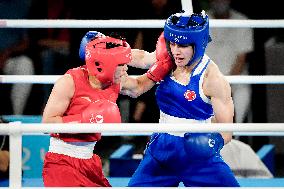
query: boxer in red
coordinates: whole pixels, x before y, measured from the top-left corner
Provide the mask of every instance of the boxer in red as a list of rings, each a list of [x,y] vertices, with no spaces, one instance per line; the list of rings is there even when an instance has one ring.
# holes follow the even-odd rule
[[[117,69],[125,69],[126,66],[118,66],[131,62],[131,49],[129,45],[126,41],[106,36],[100,33],[94,31],[90,31],[83,37],[79,51],[79,56],[85,60],[86,64],[80,67],[68,70],[55,84],[49,98],[43,113],[43,123],[69,123],[71,128],[73,123],[121,123],[121,118],[119,109],[116,103],[120,89],[120,73],[124,73],[124,71],[117,71]],[[45,187],[64,187],[68,186],[77,187],[83,186],[88,187],[109,187],[111,186],[103,173],[101,160],[99,156],[93,153],[95,143],[101,139],[101,133],[76,133],[72,134],[62,133],[52,133],[51,136],[49,150],[46,154],[42,174]]]

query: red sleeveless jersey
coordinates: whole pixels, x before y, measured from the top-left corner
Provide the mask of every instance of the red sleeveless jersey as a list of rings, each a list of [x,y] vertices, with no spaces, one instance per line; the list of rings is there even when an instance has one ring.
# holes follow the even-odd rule
[[[91,86],[88,79],[88,74],[87,70],[85,66],[80,67],[71,69],[66,72],[66,74],[70,74],[74,80],[75,88],[74,94],[72,98],[68,108],[63,116],[71,115],[80,114],[90,103],[100,99],[106,99],[111,101],[115,103],[118,97],[120,86],[118,85],[112,85],[105,89],[104,90],[100,89],[96,89]],[[101,136],[101,133],[84,133],[72,134],[64,133],[62,134],[52,134],[51,136],[58,138],[66,142],[91,142],[100,140]],[[72,126],[72,124],[69,125]]]

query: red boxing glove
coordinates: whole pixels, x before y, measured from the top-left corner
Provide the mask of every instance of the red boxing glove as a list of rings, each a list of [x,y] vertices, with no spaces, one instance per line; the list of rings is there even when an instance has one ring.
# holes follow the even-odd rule
[[[156,46],[156,57],[157,61],[151,66],[147,72],[147,77],[155,82],[159,82],[164,79],[164,78],[174,67],[174,63],[173,65],[172,60],[167,50],[166,43],[164,36],[164,32],[162,32],[162,33],[158,39]]]
[[[81,123],[82,118],[81,114],[77,114],[73,115],[63,116],[62,119],[63,123]]]
[[[82,113],[82,123],[121,123],[121,117],[119,109],[116,103],[110,101],[105,99],[101,99],[103,100],[98,100],[90,104]]]
[[[105,99],[101,99],[91,103],[90,104],[84,111],[80,114],[65,116],[62,119],[64,123],[69,123],[71,122],[76,123],[121,123],[121,117],[119,109],[116,103],[110,101]]]

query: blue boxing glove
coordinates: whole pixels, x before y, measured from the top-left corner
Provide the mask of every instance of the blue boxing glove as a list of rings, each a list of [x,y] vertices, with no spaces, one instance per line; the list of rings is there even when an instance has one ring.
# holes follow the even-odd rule
[[[185,133],[184,138],[184,148],[187,153],[189,158],[193,160],[204,160],[209,158],[217,154],[218,155],[223,147],[224,145],[224,139],[223,139],[221,134],[219,133]]]
[[[105,35],[101,33],[96,31],[90,31],[86,33],[82,39],[80,45],[79,52],[79,56],[82,61],[85,61],[85,50],[87,43],[94,39],[95,38],[99,36],[103,36]]]

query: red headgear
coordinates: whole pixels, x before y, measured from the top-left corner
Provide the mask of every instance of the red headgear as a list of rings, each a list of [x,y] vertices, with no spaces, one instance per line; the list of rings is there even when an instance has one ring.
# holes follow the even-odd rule
[[[101,36],[89,42],[86,46],[86,52],[85,57],[86,65],[90,75],[94,75],[100,82],[112,84],[114,79],[114,75],[116,67],[121,64],[126,64],[130,62],[132,58],[130,45],[126,41],[119,39],[114,38],[107,36]]]

